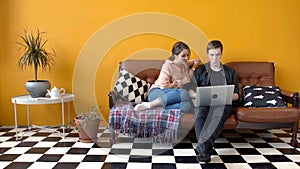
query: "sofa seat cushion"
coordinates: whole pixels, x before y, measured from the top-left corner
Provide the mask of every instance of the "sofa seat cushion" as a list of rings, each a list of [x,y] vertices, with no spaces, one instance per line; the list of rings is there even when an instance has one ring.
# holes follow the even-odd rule
[[[189,130],[193,128],[194,128],[195,119],[194,118],[194,114],[192,113],[185,113],[181,116],[179,128],[182,129]],[[232,129],[236,128],[236,127],[238,124],[236,117],[236,115],[235,114],[231,114],[227,120],[226,120],[224,125],[223,128],[224,129],[229,130],[227,129]]]
[[[262,123],[283,123],[294,122],[298,121],[300,117],[299,110],[295,108],[289,107],[288,109],[287,107],[283,108],[252,108],[238,107],[234,109],[236,113],[238,120],[243,122]]]

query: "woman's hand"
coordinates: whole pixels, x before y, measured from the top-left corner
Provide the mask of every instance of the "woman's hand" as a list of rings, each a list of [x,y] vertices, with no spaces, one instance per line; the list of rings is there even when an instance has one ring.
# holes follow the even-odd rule
[[[193,90],[189,90],[189,94],[192,99],[196,99],[197,95],[195,91]]]

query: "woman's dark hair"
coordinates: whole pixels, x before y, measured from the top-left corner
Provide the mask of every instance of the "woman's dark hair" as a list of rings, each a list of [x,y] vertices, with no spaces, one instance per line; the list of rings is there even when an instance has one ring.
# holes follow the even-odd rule
[[[220,48],[221,49],[221,53],[222,55],[223,47],[222,43],[218,40],[213,40],[209,42],[207,46],[207,54],[210,49],[215,49]]]
[[[181,53],[184,49],[187,49],[190,53],[190,50],[187,44],[184,43],[180,41],[178,42],[177,42],[173,45],[172,50],[172,54],[169,58],[169,60],[173,61],[175,59],[175,55],[177,55]]]

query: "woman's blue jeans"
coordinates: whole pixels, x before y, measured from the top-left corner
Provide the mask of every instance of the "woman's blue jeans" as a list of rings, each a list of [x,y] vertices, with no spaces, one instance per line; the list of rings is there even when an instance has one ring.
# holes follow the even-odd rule
[[[182,112],[189,112],[191,109],[192,108],[191,99],[188,92],[184,89],[179,89],[167,88],[163,89],[159,88],[154,88],[150,90],[148,94],[148,101],[152,101],[158,98],[159,98],[165,109],[181,109]]]

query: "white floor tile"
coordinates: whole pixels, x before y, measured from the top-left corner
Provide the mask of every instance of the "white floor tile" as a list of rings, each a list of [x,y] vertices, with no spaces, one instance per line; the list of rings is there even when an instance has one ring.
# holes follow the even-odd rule
[[[151,169],[152,168],[152,164],[150,163],[139,163],[129,162],[127,165],[126,169]]]
[[[50,148],[47,152],[46,150],[45,154],[66,154],[70,149],[70,147],[54,147]]]
[[[4,168],[8,166],[11,162],[4,161],[0,161],[0,168]]]
[[[129,155],[108,155],[105,160],[105,162],[128,162],[129,158]]]
[[[196,154],[194,149],[173,149],[174,155],[175,156],[195,156]]]
[[[213,155],[212,154],[210,163],[223,163],[222,159],[217,155]]]
[[[35,163],[31,165],[28,169],[51,169],[58,163],[56,162],[35,162]]]
[[[229,169],[252,169],[249,164],[245,163],[225,163],[226,168]]]
[[[278,169],[299,169],[300,168],[299,165],[295,164],[297,163],[291,162],[273,162],[272,164]]]
[[[269,143],[272,147],[277,148],[294,148],[292,146],[286,143]]]
[[[135,155],[148,156],[152,156],[152,149],[131,149],[130,155]]]
[[[266,143],[266,141],[260,138],[244,138],[247,142],[252,143]]]
[[[34,145],[33,147],[42,147],[40,148],[47,147],[52,147],[58,142],[50,142],[44,141],[46,142],[40,142]]]
[[[0,143],[0,147],[13,147],[21,143],[21,141],[10,141],[8,142],[4,142]]]
[[[118,144],[113,144],[112,147],[113,148],[127,149],[130,148],[128,149],[132,148],[133,143],[116,143]]]
[[[66,154],[58,161],[61,162],[81,162],[84,158],[86,155],[84,154]]]
[[[5,154],[23,154],[32,148],[30,147],[14,147],[10,149],[7,151],[3,153]]]
[[[103,165],[103,162],[82,162],[75,168],[78,169],[101,169]]]
[[[247,143],[231,143],[231,145],[235,148],[253,148],[253,146],[251,144]]]
[[[173,149],[173,148],[171,144],[167,144],[153,143],[152,148],[155,149]]]
[[[33,137],[29,137],[25,139],[24,138],[24,142],[39,142],[43,140],[44,139],[46,138],[44,137],[39,137],[35,136]]]
[[[23,154],[21,155],[17,158],[13,161],[15,162],[34,162],[38,160],[43,154]]]
[[[7,136],[6,138],[6,136],[1,136],[0,138],[0,142],[3,142],[8,140],[12,138]]]
[[[76,148],[90,148],[95,144],[93,143],[89,143],[77,142],[71,147]]]
[[[77,137],[65,137],[65,139],[62,139],[58,142],[76,142],[80,139]]]
[[[272,148],[257,148],[255,149],[263,155],[282,155],[282,153],[276,149]]]
[[[219,155],[239,155],[239,153],[233,148],[222,148],[218,149],[215,149],[215,150],[218,154]]]
[[[200,164],[196,164],[182,163],[176,163],[176,168],[179,169],[201,169],[201,168]]]
[[[242,155],[242,156],[245,160],[247,163],[260,163],[264,162],[268,163],[269,161],[262,155]]]
[[[225,138],[220,138],[216,139],[215,143],[228,143],[229,141]]]
[[[108,155],[111,149],[109,148],[91,148],[88,152],[87,154],[90,155]]]
[[[293,161],[296,162],[300,162],[300,155],[284,155]]]
[[[152,156],[152,163],[175,163],[175,159],[174,156]]]

